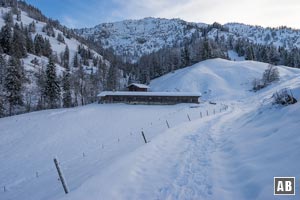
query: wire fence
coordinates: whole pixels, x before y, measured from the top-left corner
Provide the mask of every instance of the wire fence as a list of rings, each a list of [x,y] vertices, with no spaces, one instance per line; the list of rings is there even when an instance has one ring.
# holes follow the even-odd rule
[[[131,152],[146,143],[154,139],[159,133],[163,133],[170,128],[175,127],[179,124],[212,116],[227,110],[228,106],[224,104],[220,104],[206,107],[196,106],[188,108],[184,107],[172,112],[170,112],[163,116],[146,124],[143,128],[138,128],[115,138],[110,141],[106,141],[90,147],[86,149],[80,154],[75,155],[71,158],[66,159],[61,157],[58,163],[66,178],[66,182],[68,183],[69,191],[71,191],[78,187],[93,174],[98,172],[109,163],[110,163],[122,154],[125,148],[127,152]],[[33,187],[37,187],[42,184],[49,185],[55,185],[55,187],[46,187],[47,192],[52,194],[52,192],[58,194],[62,193],[63,191],[57,171],[57,167],[52,163],[49,167],[41,169],[33,169],[31,174],[21,179],[4,183],[2,183],[2,192],[10,197],[14,195],[7,194],[18,190],[19,191],[31,191]],[[85,173],[88,171],[92,173]]]

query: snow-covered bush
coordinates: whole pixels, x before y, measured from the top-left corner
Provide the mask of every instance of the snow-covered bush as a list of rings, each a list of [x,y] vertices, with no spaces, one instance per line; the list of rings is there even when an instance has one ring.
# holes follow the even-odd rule
[[[274,103],[276,104],[287,105],[296,103],[297,101],[294,97],[292,92],[290,91],[292,90],[289,90],[285,88],[286,89],[283,89],[273,94]]]
[[[269,64],[267,68],[264,72],[262,78],[263,79],[254,79],[252,84],[253,86],[253,91],[257,91],[267,86],[273,82],[276,81],[278,81],[280,78],[279,72],[277,67],[273,65]]]
[[[265,86],[262,81],[262,80],[255,78],[252,83],[253,88],[252,88],[255,92],[265,87]]]
[[[266,70],[264,71],[262,79],[264,85],[266,86],[275,81],[278,81],[280,77],[278,69],[276,66],[269,64]]]

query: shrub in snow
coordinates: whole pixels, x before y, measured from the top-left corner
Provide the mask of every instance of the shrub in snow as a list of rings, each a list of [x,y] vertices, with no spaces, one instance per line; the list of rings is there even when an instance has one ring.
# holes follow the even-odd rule
[[[283,89],[273,94],[274,103],[276,104],[287,105],[296,103],[297,101],[293,96],[292,92],[290,92],[292,91],[287,89]]]
[[[265,86],[262,81],[262,80],[255,78],[252,83],[253,87],[253,89],[252,87],[253,91],[257,91],[265,87]]]
[[[256,91],[261,89],[267,86],[271,83],[275,81],[278,81],[280,78],[279,72],[277,67],[273,65],[269,64],[267,68],[264,72],[261,80],[255,78],[252,84],[253,86],[253,90]]]
[[[278,81],[279,79],[279,72],[277,67],[273,65],[270,64],[264,72],[263,75],[262,80],[265,86],[266,86],[275,81]]]

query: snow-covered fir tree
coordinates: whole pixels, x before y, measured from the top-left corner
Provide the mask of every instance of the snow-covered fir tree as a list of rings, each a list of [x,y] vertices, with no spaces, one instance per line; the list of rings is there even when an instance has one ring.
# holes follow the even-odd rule
[[[47,105],[48,108],[56,108],[60,106],[60,87],[58,78],[56,72],[56,67],[52,59],[53,58],[50,58],[46,70],[45,86],[44,91],[45,101]]]
[[[4,107],[5,101],[4,85],[5,79],[5,73],[6,73],[5,71],[7,67],[6,64],[6,62],[2,55],[0,55],[0,117],[6,116],[5,115],[5,105]]]
[[[6,24],[7,25],[5,25],[1,28],[0,37],[0,42],[3,52],[3,53],[7,53],[7,54],[11,53],[12,45],[12,27]]]
[[[9,104],[9,114],[12,115],[14,110],[17,105],[21,105],[23,104],[22,95],[22,73],[21,64],[19,60],[13,57],[11,57],[8,62],[5,79],[4,80],[4,85],[5,93],[7,100]]]
[[[68,108],[72,106],[72,102],[71,89],[71,77],[69,64],[65,63],[65,65],[64,66],[66,70],[63,75],[62,82],[63,98],[63,107],[64,107]]]

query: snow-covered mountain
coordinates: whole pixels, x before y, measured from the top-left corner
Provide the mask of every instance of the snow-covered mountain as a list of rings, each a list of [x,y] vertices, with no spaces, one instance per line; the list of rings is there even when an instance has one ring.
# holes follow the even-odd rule
[[[143,55],[156,51],[166,46],[171,47],[175,45],[179,45],[184,39],[189,40],[194,32],[201,26],[195,23],[189,23],[179,19],[177,19],[150,18],[146,18],[141,20],[128,20],[112,23],[105,23],[98,25],[93,28],[86,28],[75,31],[81,36],[99,43],[106,48],[113,48],[117,54],[126,57],[129,59],[136,60]]]
[[[267,44],[274,45],[277,47],[282,47],[290,50],[294,48],[295,47],[300,47],[300,30],[296,29],[289,28],[284,26],[276,28],[271,28],[269,27],[265,28],[260,26],[244,25],[246,24],[236,23],[228,23],[223,26],[227,28],[228,28],[229,33],[231,33],[239,37],[248,38],[251,42],[259,44]]]
[[[278,48],[280,46],[290,50],[294,47],[300,47],[300,31],[286,27],[274,28],[264,28],[259,26],[255,26],[235,23],[229,23],[222,26],[221,24],[215,23],[211,25],[200,23],[192,23],[177,19],[146,18],[139,20],[128,20],[112,23],[104,23],[91,28],[87,28],[76,30],[77,33],[85,38],[101,44],[106,48],[112,48],[116,54],[121,55],[129,61],[137,61],[141,56],[158,50],[165,47],[171,47],[179,45],[194,39],[196,34],[200,35],[207,34],[208,37],[215,38],[217,34],[219,37],[224,36],[224,38],[233,37],[233,39],[243,38],[255,44],[274,45]]]
[[[300,176],[299,148],[300,142],[299,132],[300,106],[299,102],[290,106],[272,105],[272,97],[275,92],[285,88],[290,89],[298,101],[300,97],[300,70],[279,65],[280,80],[257,92],[252,92],[252,79],[261,77],[268,64],[252,61],[235,62],[221,59],[211,59],[173,72],[152,81],[150,85],[153,91],[180,91],[201,92],[203,96],[200,105],[185,104],[162,106],[115,104],[95,104],[74,108],[42,111],[0,119],[0,171],[1,199],[53,200],[110,199],[238,199],[246,200],[259,199],[273,199],[273,176],[295,176],[297,181]],[[53,156],[58,156],[70,193],[65,196],[53,162]],[[145,144],[141,135],[142,130],[150,143]],[[167,128],[166,121],[170,124],[171,128]],[[214,101],[216,106],[207,102]]]

